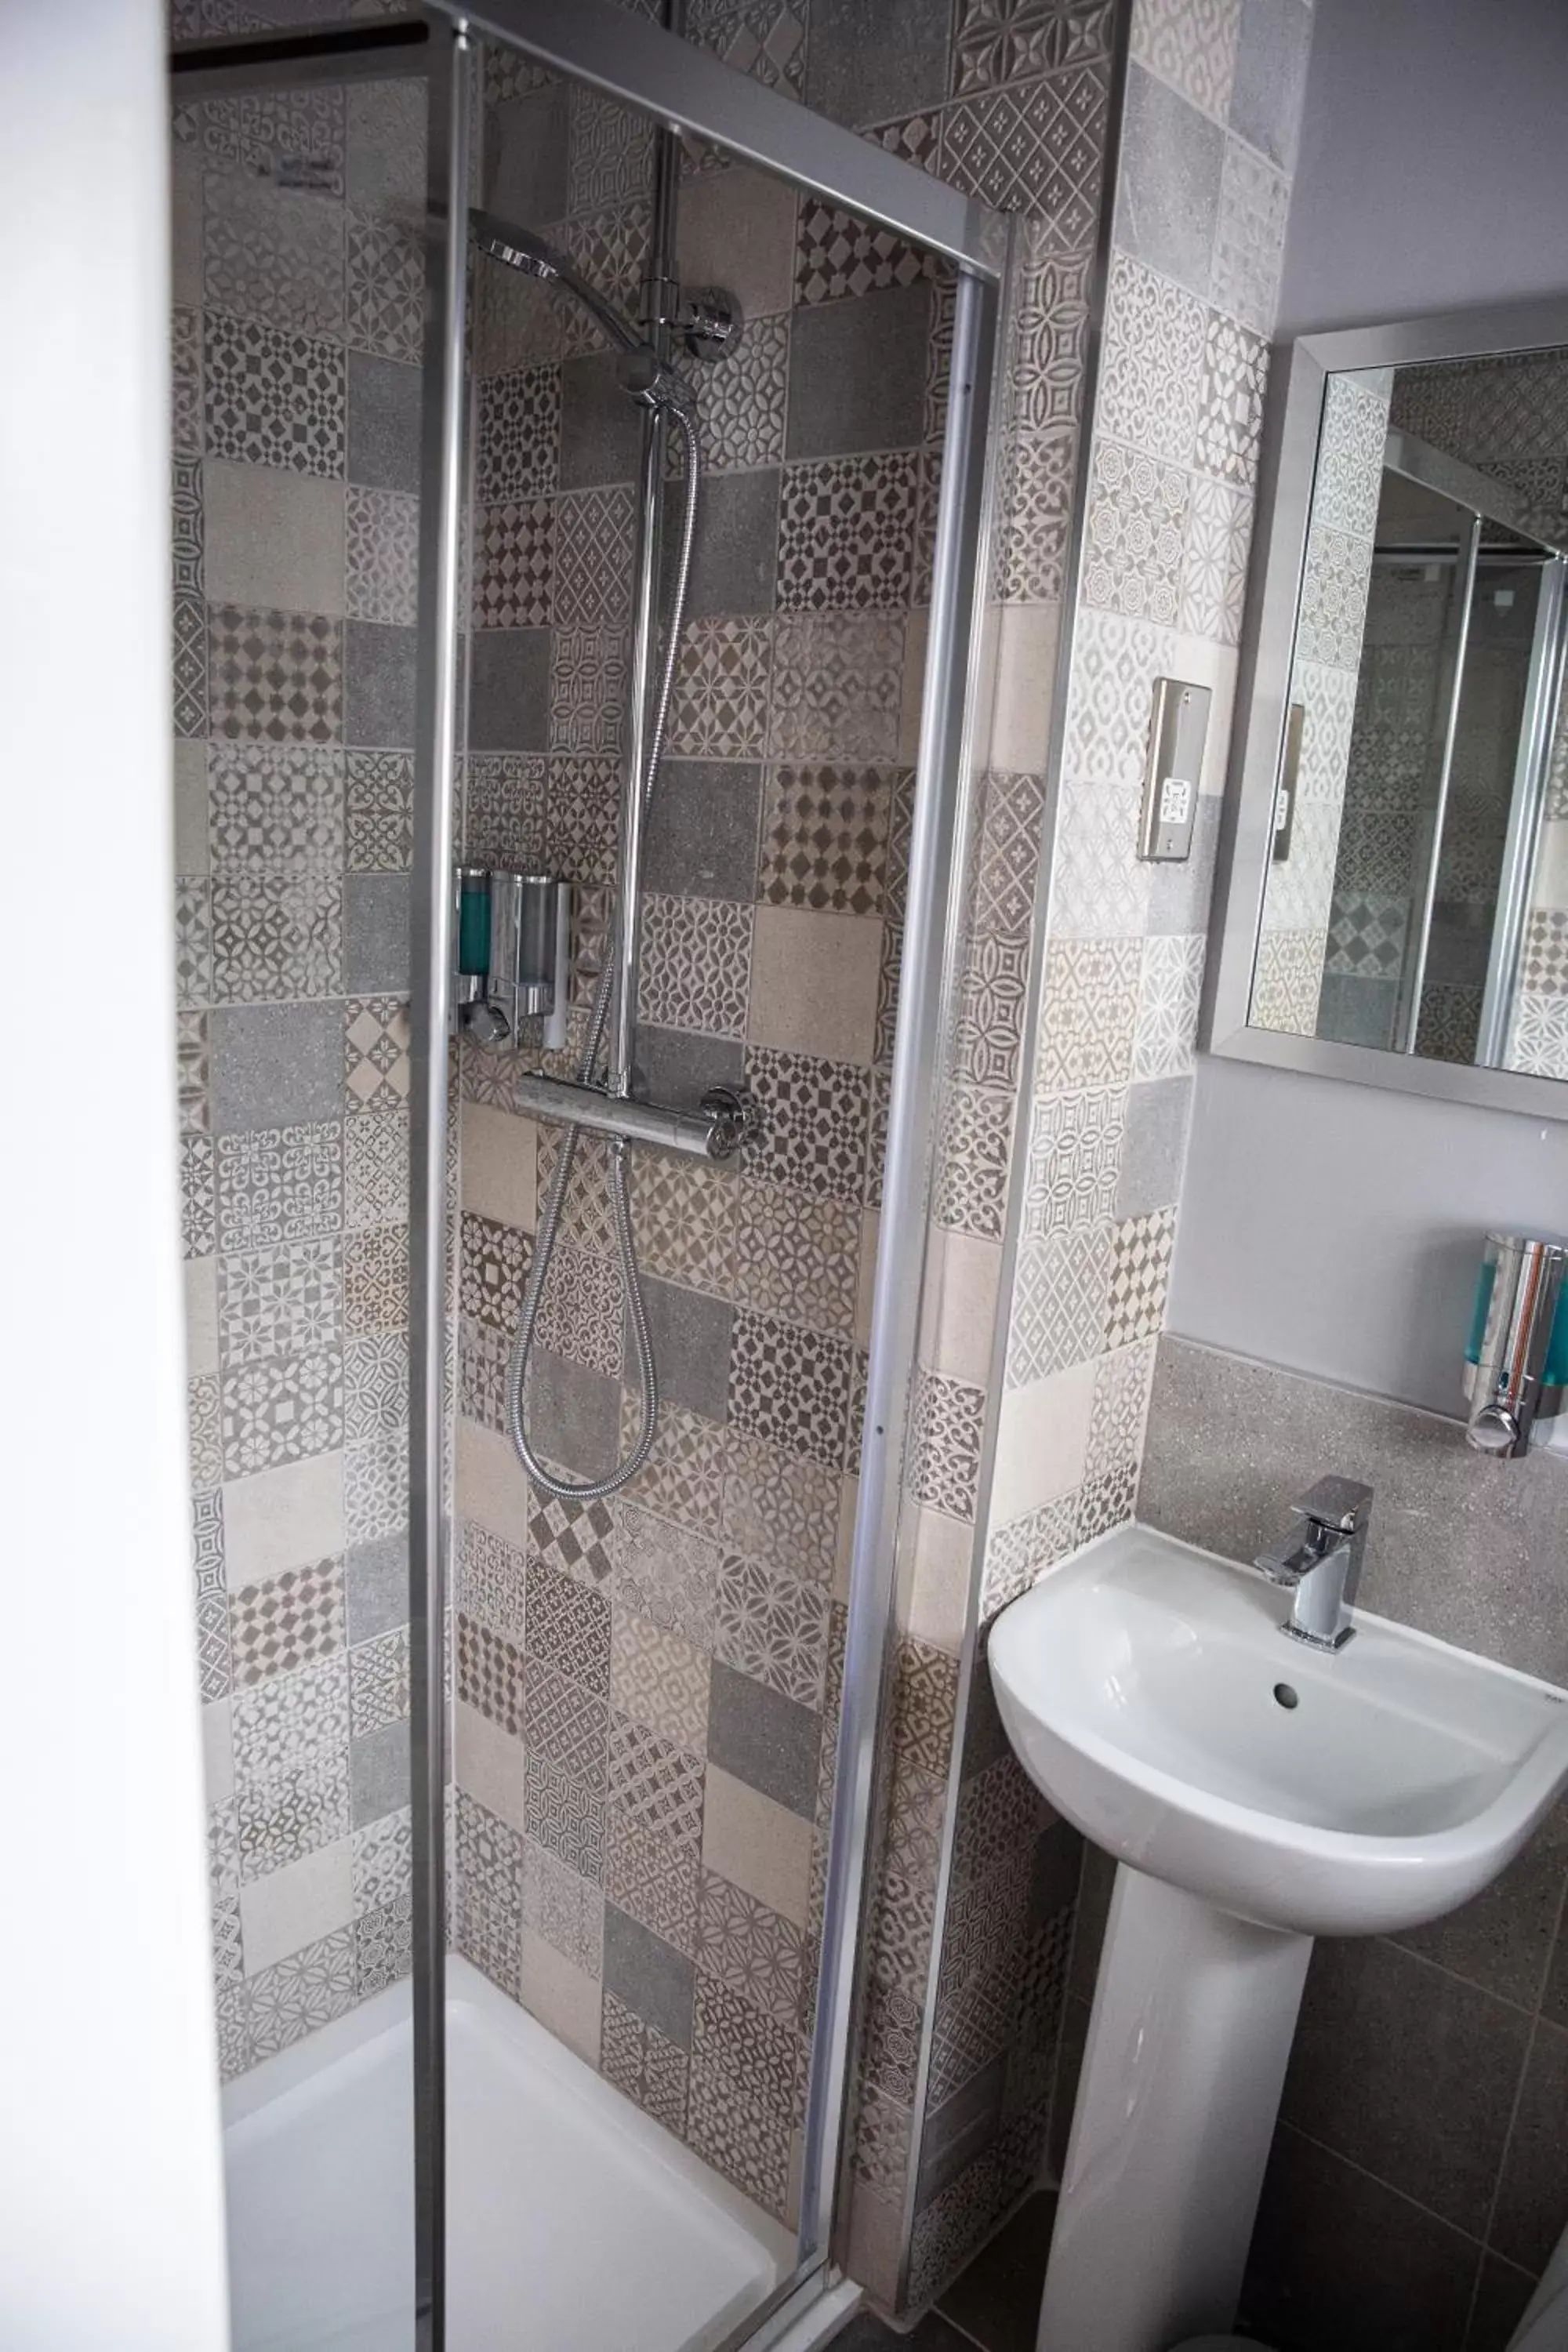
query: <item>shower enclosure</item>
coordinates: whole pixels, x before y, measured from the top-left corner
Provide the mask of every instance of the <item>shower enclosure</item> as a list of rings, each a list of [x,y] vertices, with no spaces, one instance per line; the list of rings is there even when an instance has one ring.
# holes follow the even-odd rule
[[[184,1145],[193,1332],[193,1470],[238,2346],[720,2347],[826,2317],[935,1105],[960,945],[1005,236],[997,215],[610,0],[491,0],[487,7],[209,38],[199,17],[175,43],[175,610]],[[535,993],[494,987],[499,917],[528,896],[552,909]]]
[[[1426,1057],[1508,1067],[1524,973],[1524,934],[1549,782],[1563,675],[1564,557],[1458,494],[1451,467],[1401,432],[1390,434],[1369,586],[1325,969],[1316,1025],[1319,1035]]]

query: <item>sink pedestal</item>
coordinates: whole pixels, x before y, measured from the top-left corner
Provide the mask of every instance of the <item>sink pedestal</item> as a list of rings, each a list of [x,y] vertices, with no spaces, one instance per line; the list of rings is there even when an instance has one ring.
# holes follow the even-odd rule
[[[1118,1870],[1045,2284],[1037,2352],[1165,2352],[1186,2337],[1232,2326],[1313,1939],[1253,1925],[1123,1864]]]

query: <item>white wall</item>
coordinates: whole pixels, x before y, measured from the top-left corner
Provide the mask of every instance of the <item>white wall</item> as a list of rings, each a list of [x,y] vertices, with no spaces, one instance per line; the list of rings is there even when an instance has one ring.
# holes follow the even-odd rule
[[[1281,335],[1440,310],[1563,293],[1568,281],[1563,141],[1568,94],[1568,8],[1563,0],[1317,0],[1301,149],[1293,191],[1278,328]]]
[[[184,1503],[169,890],[167,263],[162,8],[153,0],[0,0],[0,763],[5,822],[0,865],[0,997],[6,1008],[0,1230],[5,1236],[0,1374],[0,1491],[5,1495],[0,1780],[5,1920],[0,1937],[0,2338],[8,2352],[207,2352],[227,2344],[216,2083],[207,1962],[198,1724]]]
[[[1486,1228],[1512,1222],[1568,1232],[1568,1127],[1207,1058],[1200,1064],[1173,1273],[1168,1327],[1179,1335],[1451,1412],[1462,1409],[1457,1370],[1468,1322],[1472,1265]],[[1279,334],[1568,290],[1568,180],[1563,167],[1562,126],[1568,102],[1568,0],[1318,0],[1301,151],[1289,225]]]

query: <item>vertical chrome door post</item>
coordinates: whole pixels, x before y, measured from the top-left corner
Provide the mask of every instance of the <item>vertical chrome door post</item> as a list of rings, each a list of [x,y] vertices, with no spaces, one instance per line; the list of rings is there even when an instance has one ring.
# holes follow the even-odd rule
[[[416,709],[411,926],[409,1553],[416,2352],[442,2352],[445,2337],[446,1634],[448,1549],[445,1418],[447,1263],[446,1191],[448,1127],[454,780],[458,746],[468,242],[476,46],[459,21],[447,40],[432,42],[429,78],[428,203],[418,576]]]

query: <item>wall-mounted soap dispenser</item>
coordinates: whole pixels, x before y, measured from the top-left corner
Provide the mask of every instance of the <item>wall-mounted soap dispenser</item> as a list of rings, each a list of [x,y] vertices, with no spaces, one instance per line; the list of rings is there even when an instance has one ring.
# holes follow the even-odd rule
[[[1547,1440],[1568,1399],[1568,1244],[1537,1237],[1490,1233],[1487,1237],[1467,1350],[1466,1386],[1470,1403],[1466,1439],[1477,1450],[1498,1456],[1518,1456]]]
[[[566,1042],[570,957],[571,886],[552,877],[459,866],[454,878],[456,902],[454,998],[460,1020],[475,1041],[483,1046],[518,1045],[524,1020],[543,1019],[543,1050],[559,1050]]]

